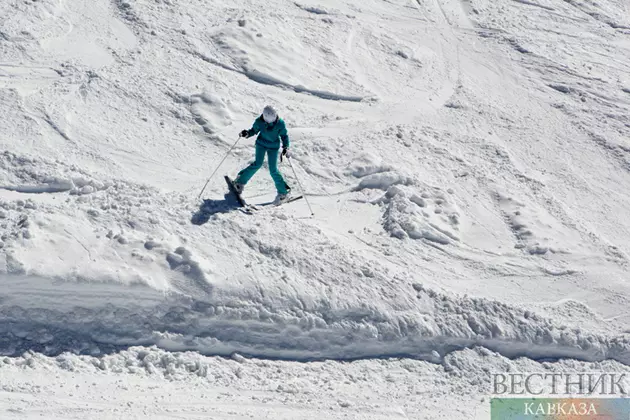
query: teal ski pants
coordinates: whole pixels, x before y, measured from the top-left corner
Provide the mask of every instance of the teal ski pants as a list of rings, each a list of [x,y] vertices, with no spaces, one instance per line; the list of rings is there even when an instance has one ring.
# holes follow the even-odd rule
[[[290,188],[286,183],[278,169],[277,165],[279,149],[269,149],[256,143],[256,148],[255,161],[244,169],[240,171],[235,181],[236,183],[245,184],[249,181],[262,166],[266,153],[268,157],[268,163],[270,174],[275,184],[278,194],[287,194]]]

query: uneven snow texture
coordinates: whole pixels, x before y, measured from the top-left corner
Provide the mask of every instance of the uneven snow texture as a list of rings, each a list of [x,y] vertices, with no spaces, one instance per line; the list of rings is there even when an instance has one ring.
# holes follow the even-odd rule
[[[367,360],[344,363],[333,361],[302,363],[250,359],[235,353],[231,358],[205,357],[193,352],[173,353],[156,348],[133,347],[118,353],[101,357],[82,356],[66,353],[52,358],[29,352],[20,357],[0,359],[0,373],[3,379],[0,385],[0,417],[12,419],[39,418],[43,410],[51,418],[77,419],[94,418],[136,418],[167,419],[172,418],[287,419],[369,419],[447,418],[485,419],[489,417],[489,396],[493,392],[489,372],[508,372],[571,373],[604,371],[630,375],[629,367],[613,362],[584,363],[571,360],[539,363],[525,358],[511,360],[481,347],[455,352],[448,356],[442,365],[407,359]]]
[[[459,365],[462,372],[496,367],[494,359],[517,358],[524,364],[567,359],[618,366],[630,364],[630,287],[628,281],[630,246],[630,10],[626,2],[476,0],[299,2],[271,0],[263,7],[243,1],[162,0],[22,1],[0,2],[0,351],[17,387],[5,390],[11,398],[32,380],[21,367],[70,371],[74,365],[89,377],[94,367],[115,374],[128,360],[139,373],[188,367],[171,360],[240,354],[298,372],[321,363],[340,373],[359,365],[386,376],[384,365],[422,366],[421,375]],[[246,215],[226,193],[222,174],[233,175],[253,159],[253,139],[237,139],[237,132],[251,125],[266,103],[275,106],[288,125],[293,148],[292,167],[285,162],[279,167],[296,192],[303,188],[316,216],[311,217],[306,199]],[[430,409],[417,397],[399,411],[367,404],[352,414],[357,418],[400,417]],[[276,195],[266,167],[247,186],[244,199],[255,204],[267,203]],[[437,399],[467,394],[470,384],[441,378],[432,383]],[[375,388],[376,401],[393,399],[387,379]],[[406,379],[392,377],[396,392],[409,394]],[[199,200],[199,192],[223,157],[223,163]],[[200,358],[225,370],[233,362]],[[323,405],[303,417],[322,416]],[[356,405],[341,401],[332,412]],[[482,352],[497,352],[487,362]]]

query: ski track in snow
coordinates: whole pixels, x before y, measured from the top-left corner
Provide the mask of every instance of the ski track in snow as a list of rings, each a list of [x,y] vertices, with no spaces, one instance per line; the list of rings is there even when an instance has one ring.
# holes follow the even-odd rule
[[[620,0],[599,4],[570,0],[374,1],[271,2],[270,9],[219,0],[210,11],[202,0],[148,2],[102,0],[74,5],[63,1],[1,3],[0,59],[0,284],[0,355],[0,373],[10,379],[0,385],[0,414],[19,415],[38,410],[36,371],[54,371],[69,384],[101,374],[134,376],[139,389],[147,389],[146,377],[166,380],[174,393],[182,392],[177,382],[194,383],[213,384],[212,396],[233,392],[220,415],[247,418],[245,399],[259,410],[256,389],[274,405],[268,416],[296,418],[279,408],[283,397],[307,418],[346,414],[352,418],[409,418],[424,412],[438,419],[438,401],[471,394],[463,405],[481,419],[488,412],[476,398],[487,390],[488,369],[626,369],[630,362],[628,267],[630,263],[629,185],[630,181],[630,23],[627,6]],[[194,200],[208,175],[267,102],[277,107],[287,122],[293,145],[293,164],[316,214],[312,219],[304,200],[246,215],[225,194],[221,173],[233,175],[253,158],[253,139],[240,140],[208,187],[203,202]],[[266,164],[246,188],[244,198],[255,205],[274,198]],[[64,419],[73,409],[49,383],[41,382]],[[328,390],[311,407],[308,399],[323,376],[342,374],[321,384]],[[280,166],[292,187],[299,187],[289,165]],[[431,378],[426,389],[412,383],[415,374]],[[472,418],[450,406],[444,418]],[[179,405],[173,410],[193,416],[204,414]],[[146,404],[143,415],[168,415]],[[377,385],[368,393],[362,381]]]

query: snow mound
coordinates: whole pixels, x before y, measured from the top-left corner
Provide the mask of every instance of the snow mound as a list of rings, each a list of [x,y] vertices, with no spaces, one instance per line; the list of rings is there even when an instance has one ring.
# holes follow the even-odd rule
[[[191,111],[194,119],[203,129],[207,134],[215,134],[220,131],[231,125],[233,120],[232,113],[224,100],[216,94],[212,94],[207,92],[200,93],[191,96]]]
[[[357,178],[361,178],[380,173],[392,171],[395,168],[391,165],[383,163],[382,157],[369,153],[364,153],[353,160],[346,169],[345,174],[348,176],[353,176]]]
[[[460,212],[453,199],[440,191],[419,193],[411,188],[395,185],[388,188],[386,194],[376,201],[380,205],[384,208],[383,219],[383,225],[386,231],[396,238],[424,239],[441,244],[449,244],[460,241],[459,232]]]
[[[414,182],[412,178],[394,169],[392,165],[383,163],[381,158],[375,155],[368,153],[364,153],[353,160],[347,167],[345,171],[346,176],[351,176],[361,179],[358,185],[354,187],[353,191],[359,191],[373,189],[381,190],[385,191],[392,186],[397,185],[412,185]]]
[[[366,189],[371,189],[388,190],[390,187],[398,185],[410,185],[414,182],[412,178],[395,171],[388,171],[364,176],[354,190],[359,191]]]
[[[575,240],[575,234],[571,234],[557,219],[539,207],[531,207],[512,197],[501,193],[496,193],[496,199],[504,217],[506,222],[513,233],[517,242],[514,247],[518,249],[522,249],[528,253],[534,255],[544,255],[548,253],[569,253],[568,249],[562,247],[562,245],[559,241],[565,240],[569,243],[580,243],[579,239]]]
[[[5,151],[0,157],[0,175],[3,179],[0,188],[12,191],[37,194],[42,193],[48,193],[69,192],[73,194],[83,195],[107,189],[111,186],[110,182],[105,183],[93,178],[90,174],[74,166],[68,166],[64,163],[57,161],[51,161],[44,158],[33,158]]]
[[[344,173],[362,179],[353,191],[376,190],[385,191],[385,195],[371,202],[380,205],[383,209],[383,225],[386,231],[396,238],[424,239],[442,244],[449,244],[460,240],[458,233],[460,218],[460,211],[454,203],[453,197],[441,191],[430,192],[426,191],[419,193],[414,188],[415,180],[410,177],[392,169],[391,165],[383,163],[381,158],[373,154],[365,153],[356,158],[348,167]]]
[[[299,3],[296,2],[295,5],[301,9],[309,13],[311,13],[317,15],[326,15],[330,14],[330,12],[320,6],[311,6],[303,5]]]

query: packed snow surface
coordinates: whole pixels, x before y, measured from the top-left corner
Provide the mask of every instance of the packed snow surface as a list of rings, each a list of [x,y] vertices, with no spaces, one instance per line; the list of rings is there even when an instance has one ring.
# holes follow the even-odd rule
[[[36,1],[6,0],[0,3],[0,384],[0,418],[32,418],[49,409],[55,418],[207,418],[209,412],[217,418],[487,418],[490,372],[503,369],[627,371],[630,360],[630,5],[625,1],[523,0],[266,1],[265,6],[249,1],[153,0]],[[279,166],[292,188],[307,199],[246,214],[227,194],[223,174],[233,175],[253,159],[253,138],[235,141],[269,103],[288,124],[293,158]],[[244,199],[261,205],[275,198],[273,183],[265,165],[246,187]],[[224,156],[200,200],[198,194]]]

